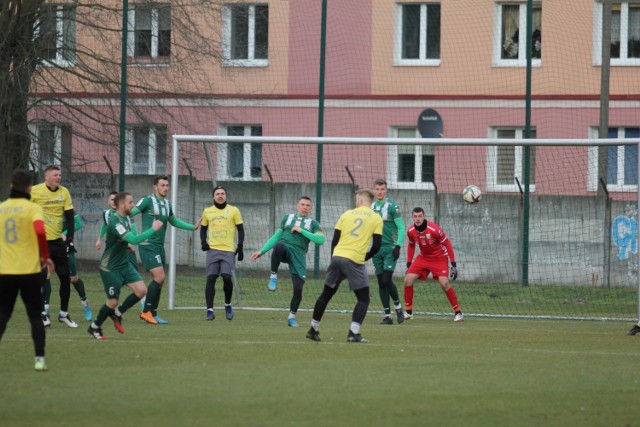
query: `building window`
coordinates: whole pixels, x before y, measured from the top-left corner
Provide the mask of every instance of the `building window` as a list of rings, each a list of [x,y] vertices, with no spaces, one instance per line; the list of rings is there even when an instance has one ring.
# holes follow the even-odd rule
[[[254,4],[226,4],[223,9],[223,51],[224,65],[233,66],[245,66],[256,67],[268,65],[268,5]]]
[[[151,125],[145,125],[143,126],[131,126],[126,131],[126,144],[125,173],[129,174],[144,175],[154,175],[166,173],[166,151],[167,131],[165,126]]]
[[[495,11],[494,20],[495,24],[494,29],[494,65],[499,66],[526,66],[526,3],[509,4],[507,3],[497,3],[494,10]],[[534,4],[532,12],[532,31],[531,46],[532,66],[540,66],[541,52],[541,10],[542,8],[540,4]]]
[[[609,191],[629,192],[636,191],[638,180],[637,157],[638,153],[636,144],[631,145],[607,146],[606,184]],[[598,179],[598,147],[589,147],[589,159],[590,171],[588,191],[597,191]],[[618,127],[608,129],[607,139],[640,138],[640,127]],[[598,132],[597,128],[593,128],[589,130],[591,138],[597,138]]]
[[[240,180],[249,181],[262,179],[262,143],[223,143],[217,144],[218,160],[218,179],[225,180]],[[262,125],[227,125],[222,127],[220,133],[229,136],[262,136]]]
[[[487,186],[489,191],[500,192],[519,192],[520,188],[524,186],[524,178],[523,173],[526,151],[523,146],[490,146],[487,150]],[[524,138],[524,128],[491,128],[489,138],[508,139],[520,139]],[[536,173],[536,146],[530,146],[529,151],[530,172],[529,181],[529,191],[535,191]],[[530,133],[530,139],[536,139],[536,132],[533,128]]]
[[[171,7],[167,4],[138,4],[133,6],[128,15],[128,33],[127,42],[128,56],[135,58],[136,61],[145,60],[160,60],[165,61],[169,58],[171,51]]]
[[[35,33],[37,39],[42,47],[42,53],[41,57],[45,62],[45,64],[54,64],[63,67],[70,67],[75,65],[76,57],[76,10],[75,6],[69,5],[62,5],[46,4],[42,6],[42,13],[37,25]]]
[[[611,20],[611,65],[640,65],[640,4],[632,2],[612,3]],[[602,35],[602,23],[603,7],[601,2],[596,2],[594,18],[594,55],[596,64],[601,64]]]
[[[35,171],[42,172],[47,165],[53,164],[66,166],[70,164],[71,147],[72,137],[71,126],[62,124],[46,123],[31,123],[29,127],[31,134],[30,161],[30,167]]]
[[[435,179],[435,147],[424,145],[391,145],[389,148],[387,181],[391,187],[399,189],[434,189],[433,183]],[[421,138],[416,127],[395,127],[390,129],[390,137],[403,138]]]
[[[440,65],[440,25],[441,9],[439,3],[397,3],[395,7],[395,64],[400,65]]]

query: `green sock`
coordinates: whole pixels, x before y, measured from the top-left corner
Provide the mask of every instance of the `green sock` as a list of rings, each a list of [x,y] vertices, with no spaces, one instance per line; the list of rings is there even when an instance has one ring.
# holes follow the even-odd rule
[[[99,326],[105,321],[107,317],[114,313],[114,310],[110,308],[105,304],[103,304],[99,311],[95,321],[95,324]]]
[[[139,302],[140,299],[135,293],[131,293],[125,300],[118,308],[121,313],[124,313],[129,309]]]
[[[383,288],[379,287],[379,293],[382,305],[384,309],[385,314],[390,314],[390,313],[389,292],[388,287]]]
[[[146,299],[145,306],[143,312],[153,311],[157,308],[157,301],[159,301],[160,291],[160,287],[158,283],[152,280],[148,286]]]
[[[393,283],[391,283],[388,287],[388,291],[389,295],[393,301],[396,306],[400,304],[399,294],[398,293],[397,286]]]
[[[297,313],[299,306],[301,302],[302,298],[294,295],[292,298],[290,305],[290,312],[295,313]]]
[[[154,299],[152,309],[152,313],[154,316],[157,315],[157,310],[159,306],[160,299],[161,297],[162,287],[159,283],[157,286],[157,293]]]

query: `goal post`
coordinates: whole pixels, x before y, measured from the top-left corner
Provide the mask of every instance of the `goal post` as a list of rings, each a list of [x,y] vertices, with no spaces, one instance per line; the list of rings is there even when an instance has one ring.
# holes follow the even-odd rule
[[[330,257],[329,248],[335,222],[341,213],[353,207],[353,188],[372,187],[374,179],[383,178],[390,184],[388,196],[398,201],[406,227],[411,223],[411,210],[419,205],[425,209],[428,219],[440,224],[452,242],[461,274],[454,283],[464,315],[550,318],[638,320],[640,301],[638,270],[640,254],[637,247],[639,186],[623,177],[617,186],[614,166],[606,177],[598,176],[598,147],[604,147],[628,161],[633,153],[636,171],[640,170],[639,138],[617,139],[519,139],[284,137],[252,137],[197,135],[173,135],[172,159],[190,159],[196,179],[195,201],[181,189],[181,162],[172,161],[171,200],[178,217],[187,206],[196,206],[195,218],[211,203],[211,182],[217,182],[228,189],[228,203],[240,207],[245,225],[245,260],[236,264],[238,283],[234,303],[243,308],[287,310],[292,291],[287,264],[280,265],[278,292],[267,292],[270,252],[254,263],[250,258],[273,233],[283,215],[294,212],[296,199],[303,194],[322,201],[319,219],[328,242],[318,248],[320,280],[313,280],[310,273],[314,268],[314,244],[310,245],[307,261],[308,273],[301,310],[310,310],[322,287],[322,278]],[[180,253],[186,241],[181,232],[171,226],[169,248],[169,308],[204,308],[204,254],[189,259]],[[414,305],[417,313],[448,314],[450,309],[438,286],[429,278],[427,282],[416,282]],[[241,177],[229,175],[231,152],[238,154],[234,161],[247,162],[247,151],[260,150],[262,161],[240,172]],[[465,204],[460,193],[469,184],[479,185],[483,193],[482,201],[474,205]],[[349,311],[353,303],[345,283],[332,302],[333,309]],[[406,257],[406,238],[393,280],[402,296]],[[523,188],[522,165],[524,152],[532,152],[530,188]],[[369,265],[372,311],[381,310],[373,268]],[[322,181],[317,184],[315,151],[318,144],[323,144]],[[413,181],[403,174],[402,168],[414,170]],[[189,244],[199,249],[197,231]],[[221,292],[217,293],[216,306],[221,305]],[[315,188],[321,188],[322,197],[318,199]]]

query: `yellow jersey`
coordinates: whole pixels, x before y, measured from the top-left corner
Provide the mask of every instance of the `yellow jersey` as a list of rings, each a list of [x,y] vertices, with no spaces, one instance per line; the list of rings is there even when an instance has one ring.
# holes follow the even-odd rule
[[[26,199],[22,198],[10,198],[0,204],[0,274],[21,275],[39,273],[41,270],[39,249],[37,237],[34,227],[34,222],[38,220],[44,220],[42,208]]]
[[[47,240],[53,240],[60,239],[62,235],[64,220],[64,211],[73,209],[72,199],[70,194],[66,187],[60,186],[54,191],[49,190],[45,183],[41,183],[32,187],[31,194],[31,201],[41,206],[44,214],[45,227]]]
[[[235,252],[236,248],[236,226],[243,223],[240,211],[237,207],[227,204],[224,209],[219,209],[214,205],[204,209],[202,216],[202,220],[201,225],[208,227],[207,234],[207,242],[210,248],[222,251],[231,252]]]
[[[359,206],[361,207],[346,211],[339,219],[334,229],[341,230],[340,239],[334,250],[333,255],[347,258],[358,264],[364,264],[366,254],[370,246],[373,234],[377,234],[382,235],[383,227],[383,220],[377,213],[367,206]]]

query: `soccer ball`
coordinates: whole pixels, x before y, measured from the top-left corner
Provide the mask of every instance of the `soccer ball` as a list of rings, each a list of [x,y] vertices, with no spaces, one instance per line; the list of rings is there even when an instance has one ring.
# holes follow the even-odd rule
[[[475,185],[468,185],[462,192],[463,199],[466,203],[470,204],[474,204],[478,203],[481,199],[482,195],[481,191],[479,187]]]

